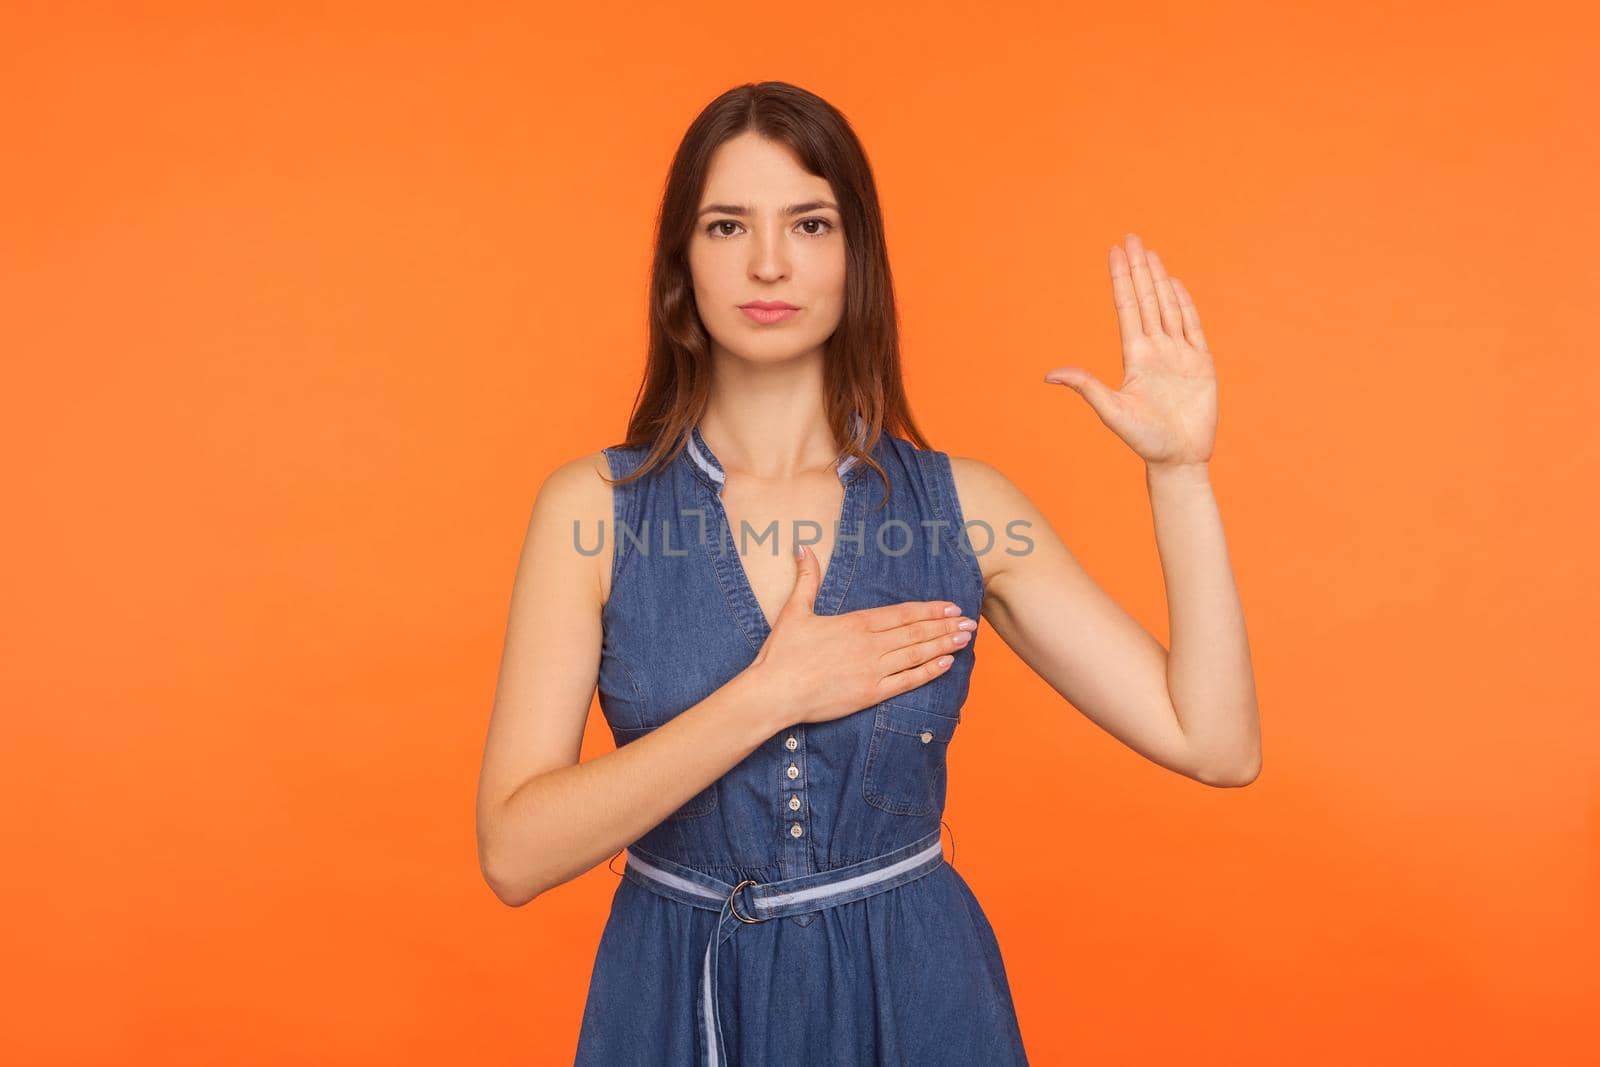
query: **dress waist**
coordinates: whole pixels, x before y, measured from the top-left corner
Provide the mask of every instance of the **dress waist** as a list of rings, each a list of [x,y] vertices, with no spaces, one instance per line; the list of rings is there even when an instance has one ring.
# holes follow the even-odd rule
[[[936,829],[917,841],[845,867],[767,883],[747,879],[733,886],[698,870],[630,846],[623,876],[671,900],[720,913],[702,960],[696,998],[704,1056],[702,1062],[709,1067],[726,1067],[727,1061],[720,1026],[717,991],[718,949],[741,925],[812,912],[859,900],[900,886],[931,872],[944,863],[940,831]]]

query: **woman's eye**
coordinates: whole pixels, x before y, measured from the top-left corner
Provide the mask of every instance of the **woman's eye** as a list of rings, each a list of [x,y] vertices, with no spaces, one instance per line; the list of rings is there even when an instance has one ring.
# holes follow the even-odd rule
[[[798,223],[799,226],[806,226],[810,224],[817,224],[824,228],[817,230],[805,230],[805,236],[821,236],[832,230],[834,226],[829,220],[821,218],[807,218]],[[733,235],[719,228],[725,226],[739,226],[740,224],[731,220],[718,220],[709,224],[706,228],[706,232],[713,237],[727,237]]]

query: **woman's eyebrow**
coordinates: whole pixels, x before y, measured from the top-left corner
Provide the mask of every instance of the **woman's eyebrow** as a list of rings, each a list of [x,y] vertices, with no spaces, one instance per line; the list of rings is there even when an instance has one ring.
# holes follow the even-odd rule
[[[748,206],[734,204],[709,204],[699,211],[700,216],[711,213],[723,213],[738,216],[748,216],[753,212]],[[831,201],[817,200],[790,205],[784,209],[786,214],[792,215],[825,208],[838,210],[837,205]]]

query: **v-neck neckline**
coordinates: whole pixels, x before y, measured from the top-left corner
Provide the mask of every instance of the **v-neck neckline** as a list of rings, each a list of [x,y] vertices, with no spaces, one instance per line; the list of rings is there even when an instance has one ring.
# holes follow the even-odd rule
[[[717,538],[700,537],[730,606],[755,651],[759,651],[773,628],[767,620],[735,541],[722,496],[726,473],[695,423],[683,452],[694,478],[709,498],[717,517]],[[861,518],[861,496],[864,466],[853,456],[849,456],[835,468],[844,488],[838,517],[833,528],[833,545],[813,604],[816,614],[836,614],[862,552],[842,552],[842,529],[854,529]],[[854,415],[852,428],[860,428],[860,416]]]

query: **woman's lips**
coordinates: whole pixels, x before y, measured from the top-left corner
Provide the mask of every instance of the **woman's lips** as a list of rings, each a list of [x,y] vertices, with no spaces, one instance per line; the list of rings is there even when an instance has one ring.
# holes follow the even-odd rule
[[[747,306],[740,308],[744,313],[755,321],[762,324],[772,324],[786,319],[798,313],[799,308],[765,309]]]

